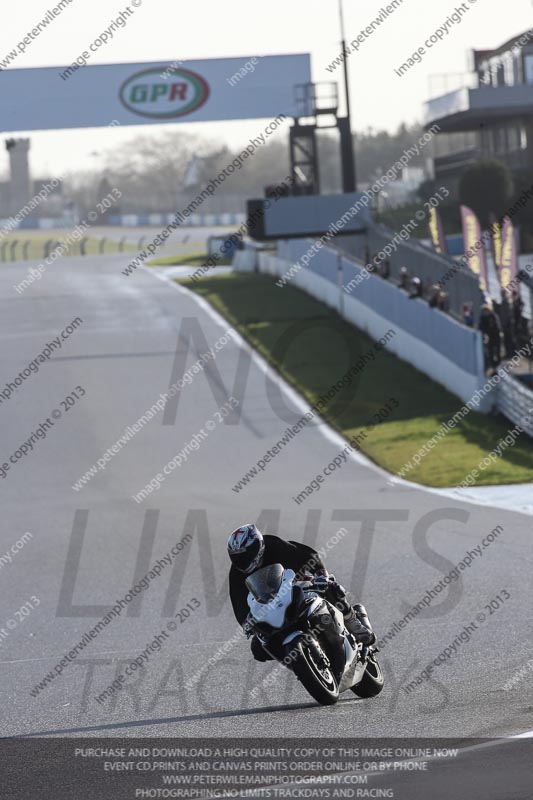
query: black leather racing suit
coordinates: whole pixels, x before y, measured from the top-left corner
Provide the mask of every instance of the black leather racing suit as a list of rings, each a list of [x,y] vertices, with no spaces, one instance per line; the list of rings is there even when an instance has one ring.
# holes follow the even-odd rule
[[[328,574],[324,564],[316,551],[304,544],[291,541],[286,541],[277,536],[264,534],[265,548],[261,567],[277,564],[282,564],[284,568],[294,570],[298,579],[306,575]],[[232,565],[230,570],[229,581],[230,596],[234,613],[239,624],[243,624],[249,612],[247,600],[248,592],[245,582],[248,576]]]

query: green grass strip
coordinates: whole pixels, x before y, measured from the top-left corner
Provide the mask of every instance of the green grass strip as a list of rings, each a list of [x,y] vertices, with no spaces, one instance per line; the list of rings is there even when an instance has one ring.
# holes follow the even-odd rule
[[[210,256],[206,253],[190,253],[188,254],[178,254],[154,259],[148,262],[148,266],[203,266],[208,260]],[[221,257],[216,266],[226,266],[231,264],[231,258]]]
[[[373,341],[324,304],[292,286],[276,287],[274,279],[260,274],[233,274],[204,278],[196,283],[186,279],[180,282],[209,301],[272,366],[312,404],[335,384],[359,358],[373,349]],[[366,430],[373,417],[392,396],[399,404],[386,420],[369,431],[361,444],[361,450],[380,466],[395,474],[436,434],[441,424],[448,421],[462,406],[460,399],[401,359],[383,349],[354,379],[352,384],[338,393],[323,415],[334,428],[345,436],[353,436]],[[481,414],[472,411],[415,467],[405,475],[406,479],[434,487],[452,487],[462,482],[499,443],[514,426],[503,417]],[[533,481],[533,441],[522,434],[513,447],[503,449],[503,455],[481,472],[475,485],[491,485]]]

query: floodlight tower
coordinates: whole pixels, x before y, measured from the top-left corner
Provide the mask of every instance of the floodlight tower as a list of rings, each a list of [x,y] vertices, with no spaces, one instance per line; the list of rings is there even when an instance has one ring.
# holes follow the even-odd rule
[[[9,155],[10,165],[10,213],[15,214],[27,205],[31,197],[31,182],[29,162],[30,139],[17,139],[11,138],[5,141],[5,146]]]

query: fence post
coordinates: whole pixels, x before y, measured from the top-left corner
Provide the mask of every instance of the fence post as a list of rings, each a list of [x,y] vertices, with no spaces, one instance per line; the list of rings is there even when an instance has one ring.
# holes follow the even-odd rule
[[[18,242],[19,241],[15,239],[12,243],[11,241],[10,254],[11,260],[14,261],[16,260],[16,249]]]
[[[106,237],[105,237],[99,241],[99,252],[100,254],[104,254],[105,250]]]
[[[6,247],[7,247],[9,243],[8,241],[4,241],[1,247],[1,257],[2,261],[5,261],[6,259]]]
[[[339,251],[337,254],[337,268],[338,276],[339,298],[339,313],[341,317],[344,317],[344,286],[343,273],[342,256]]]
[[[128,237],[124,236],[120,239],[119,246],[119,252],[124,252],[124,246],[127,238]]]
[[[28,260],[28,249],[31,242],[31,240],[27,240],[24,242],[23,249],[23,260]]]
[[[80,254],[84,256],[86,255],[86,249],[87,237],[83,237],[80,241]]]

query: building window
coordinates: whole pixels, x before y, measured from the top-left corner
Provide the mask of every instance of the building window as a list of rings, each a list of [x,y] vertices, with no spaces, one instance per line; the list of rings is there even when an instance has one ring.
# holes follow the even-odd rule
[[[480,63],[478,70],[478,82],[480,87],[486,87],[491,85],[492,79],[490,64],[487,60]]]
[[[519,126],[515,125],[510,125],[507,130],[507,148],[509,152],[512,152],[518,150],[520,145],[520,135]]]
[[[514,85],[514,79],[513,60],[512,53],[508,52],[502,57],[503,77],[503,81],[506,85],[510,86]]]
[[[524,58],[524,71],[525,83],[529,84],[533,84],[533,55],[528,54]]]

